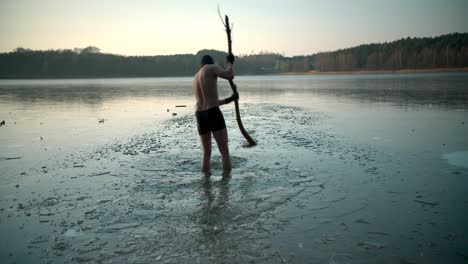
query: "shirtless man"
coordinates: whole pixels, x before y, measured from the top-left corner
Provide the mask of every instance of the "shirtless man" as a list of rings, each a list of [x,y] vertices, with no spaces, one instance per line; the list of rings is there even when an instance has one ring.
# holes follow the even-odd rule
[[[234,62],[234,56],[228,56],[228,61],[226,70],[214,64],[213,57],[206,55],[202,57],[200,69],[194,78],[193,85],[194,93],[196,101],[195,108],[195,114],[197,119],[198,131],[201,142],[203,155],[201,165],[203,173],[210,173],[210,162],[212,146],[211,136],[213,135],[217,143],[222,159],[223,170],[227,172],[231,170],[231,162],[228,145],[228,135],[223,115],[218,106],[230,103],[239,98],[237,93],[225,99],[219,100],[217,88],[217,78],[219,77],[231,81],[234,77],[232,66]]]

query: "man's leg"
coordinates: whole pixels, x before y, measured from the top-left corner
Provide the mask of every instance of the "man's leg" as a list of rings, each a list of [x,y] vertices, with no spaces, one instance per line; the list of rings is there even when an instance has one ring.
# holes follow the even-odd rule
[[[227,130],[225,127],[224,129],[212,132],[217,144],[222,157],[223,171],[227,171],[231,170],[231,162],[228,145],[228,137]]]
[[[211,138],[211,133],[205,133],[207,134],[200,135],[201,144],[202,148],[202,160],[201,164],[203,172],[208,173],[210,170],[210,163],[212,147]]]

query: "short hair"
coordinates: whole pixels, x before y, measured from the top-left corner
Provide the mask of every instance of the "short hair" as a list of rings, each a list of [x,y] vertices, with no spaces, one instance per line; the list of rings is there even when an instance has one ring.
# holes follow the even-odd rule
[[[214,62],[213,58],[209,55],[204,55],[201,60],[201,64],[207,65],[208,64],[214,64]]]

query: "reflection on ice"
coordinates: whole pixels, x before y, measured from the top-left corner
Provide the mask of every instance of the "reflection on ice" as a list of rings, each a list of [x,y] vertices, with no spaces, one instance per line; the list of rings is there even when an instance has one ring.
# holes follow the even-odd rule
[[[444,154],[442,155],[443,159],[446,159],[449,164],[455,166],[463,167],[464,168],[468,168],[468,151],[460,151],[451,153]]]

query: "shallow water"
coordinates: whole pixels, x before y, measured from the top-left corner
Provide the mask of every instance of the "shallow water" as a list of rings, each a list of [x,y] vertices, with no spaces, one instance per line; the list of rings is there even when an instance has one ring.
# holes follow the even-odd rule
[[[214,151],[211,179],[199,173],[200,148],[194,120],[190,78],[0,81],[0,119],[7,122],[0,129],[0,235],[10,238],[1,242],[0,259],[22,263],[45,262],[190,263],[248,262],[277,263],[465,263],[468,257],[468,218],[465,213],[468,207],[465,191],[468,181],[466,154],[468,150],[468,74],[432,74],[335,76],[262,76],[238,77],[236,81],[240,89],[242,118],[245,126],[260,145],[250,149],[240,148],[243,140],[237,128],[232,104],[223,108],[228,127],[234,168],[230,178],[222,178],[220,156]],[[228,85],[221,83],[221,96],[229,95]]]

